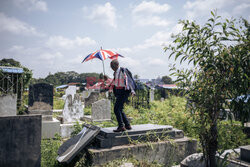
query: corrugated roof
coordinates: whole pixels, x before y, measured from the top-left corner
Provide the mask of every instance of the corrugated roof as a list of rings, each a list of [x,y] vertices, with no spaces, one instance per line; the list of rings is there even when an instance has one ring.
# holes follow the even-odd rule
[[[0,70],[4,72],[5,73],[23,73],[24,72],[22,68],[14,67],[0,66]]]

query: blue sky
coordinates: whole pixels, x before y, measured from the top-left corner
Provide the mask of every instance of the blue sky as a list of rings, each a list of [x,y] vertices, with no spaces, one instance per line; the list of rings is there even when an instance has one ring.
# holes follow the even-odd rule
[[[156,77],[170,74],[169,65],[175,63],[173,59],[168,59],[169,52],[164,52],[163,47],[171,43],[171,33],[176,34],[182,29],[177,20],[184,19],[195,20],[202,25],[209,17],[211,10],[217,9],[218,14],[227,18],[236,18],[243,17],[250,21],[250,0],[157,0],[151,1],[129,0],[113,0],[109,1],[103,0],[50,0],[0,0],[0,58],[13,58],[19,61],[25,66],[33,70],[34,77],[44,77],[51,73],[62,71],[75,71],[79,73],[88,72],[102,72],[102,63],[97,59],[82,64],[81,62],[85,56],[101,47],[119,52],[126,58],[119,59],[121,66],[127,67],[131,70],[133,74],[137,74],[142,78],[156,78]],[[110,76],[112,76],[112,71],[109,66],[110,60],[105,60],[105,69]],[[178,64],[177,67],[184,68],[188,67],[187,64]]]

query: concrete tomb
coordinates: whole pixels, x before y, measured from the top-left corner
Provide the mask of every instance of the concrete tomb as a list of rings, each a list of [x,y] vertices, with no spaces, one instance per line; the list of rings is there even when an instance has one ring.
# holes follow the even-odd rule
[[[112,131],[118,127],[101,128],[100,132],[96,137],[94,145],[88,149],[90,155],[90,160],[93,166],[103,164],[116,159],[124,158],[128,158],[132,156],[139,160],[146,160],[149,162],[156,162],[169,166],[173,162],[180,162],[187,156],[191,154],[196,152],[197,146],[197,141],[188,138],[184,136],[183,131],[176,129],[171,126],[167,125],[142,124],[140,125],[132,125],[132,130],[128,130],[124,132],[116,133]],[[151,141],[150,145],[146,144]]]
[[[24,115],[26,116],[0,116],[0,155],[0,167],[40,167],[41,165],[41,147],[40,149],[41,141],[41,115],[34,115],[30,116]]]
[[[41,114],[42,116],[42,137],[45,138],[53,138],[55,134],[60,132],[60,121],[52,117],[53,109],[53,86],[49,84],[43,83],[37,83],[39,84],[30,85],[29,88],[29,95],[28,110],[30,114]]]
[[[250,145],[246,145],[248,146],[241,146],[240,149],[240,159],[249,163],[250,163]]]
[[[84,125],[82,131],[77,135],[68,140],[61,145],[58,151],[58,155],[57,160],[62,163],[68,163],[83,149],[90,143],[99,132],[100,130],[100,128],[96,126],[85,124]]]
[[[96,145],[100,148],[110,148],[114,146],[118,146],[123,145],[130,144],[131,141],[135,140],[144,141],[148,140],[152,141],[157,139],[155,138],[163,138],[167,136],[168,136],[175,139],[184,137],[184,134],[182,130],[175,129],[171,126],[167,125],[143,124],[140,125],[134,125],[132,126],[132,130],[128,130],[125,132],[117,133],[112,131],[118,127],[102,128],[100,132],[96,138]]]
[[[102,122],[103,121],[111,121],[111,104],[110,100],[106,99],[103,99],[99,100],[93,103],[92,104],[91,112],[92,112],[91,116],[89,115],[85,115],[83,119],[85,120],[92,121]]]
[[[139,160],[143,160],[147,159],[147,161],[152,162],[156,161],[163,164],[169,165],[172,162],[170,161],[179,162],[187,156],[195,152],[197,148],[197,141],[185,137],[182,131],[174,128],[168,125],[142,124],[140,125],[132,125],[132,130],[128,130],[124,132],[116,133],[112,131],[118,127],[100,128],[94,126],[88,127],[92,125],[85,125],[82,131],[76,136],[70,139],[61,146],[58,151],[59,156],[56,158],[60,162],[64,162],[68,163],[82,150],[88,145],[88,148],[84,151],[87,151],[89,156],[88,161],[94,166],[103,164],[116,159],[124,158],[128,158],[132,156]],[[142,144],[134,144],[130,142],[134,140],[138,140]],[[143,141],[150,141],[152,146],[150,146],[146,143],[141,142]],[[172,138],[171,142],[165,138]],[[158,140],[159,138],[164,140],[160,141]]]
[[[17,95],[15,94],[9,94],[5,95],[1,95],[0,98],[0,116],[15,116],[17,111]]]

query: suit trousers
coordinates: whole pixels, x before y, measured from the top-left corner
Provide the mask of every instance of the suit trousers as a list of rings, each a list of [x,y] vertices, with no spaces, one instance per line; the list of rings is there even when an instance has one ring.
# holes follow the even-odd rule
[[[114,113],[115,113],[118,124],[118,127],[123,127],[125,123],[125,126],[129,126],[130,124],[126,116],[126,115],[123,110],[124,106],[124,104],[128,99],[130,92],[125,90],[124,88],[119,88],[115,90],[115,94],[116,100],[114,108]]]

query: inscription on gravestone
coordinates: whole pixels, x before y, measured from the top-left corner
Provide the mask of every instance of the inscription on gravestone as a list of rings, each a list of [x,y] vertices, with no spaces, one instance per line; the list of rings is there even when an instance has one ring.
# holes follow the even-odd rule
[[[28,103],[29,107],[29,111],[34,110],[43,110],[52,111],[53,109],[53,86],[49,84],[43,83],[37,83],[39,84],[30,85],[29,88],[29,99]]]

